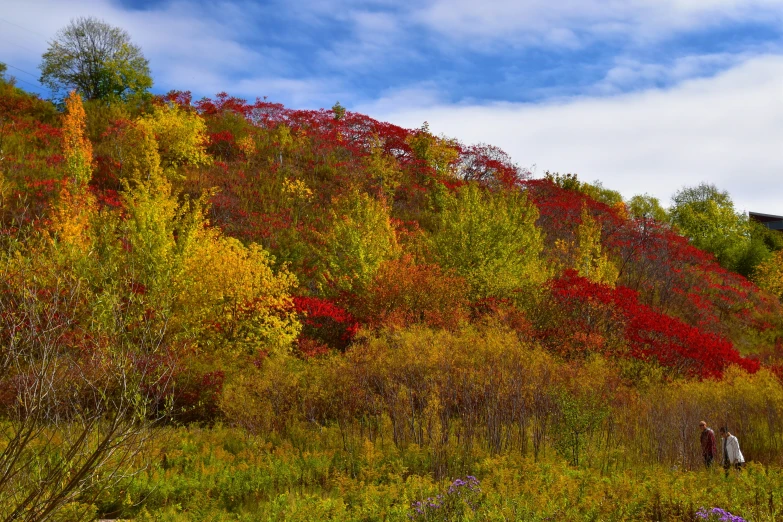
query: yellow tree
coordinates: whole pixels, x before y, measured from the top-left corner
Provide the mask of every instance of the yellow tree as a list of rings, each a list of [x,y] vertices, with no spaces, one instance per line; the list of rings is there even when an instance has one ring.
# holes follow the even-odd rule
[[[95,291],[96,316],[106,318],[105,328],[114,328],[114,308],[121,306],[131,321],[122,331],[138,346],[148,346],[165,336],[164,342],[190,347],[226,362],[243,353],[248,354],[260,349],[283,354],[300,331],[289,295],[297,280],[285,267],[273,270],[274,259],[258,245],[246,246],[234,239],[223,236],[219,229],[210,227],[206,217],[206,196],[198,200],[179,200],[168,181],[159,178],[148,182],[139,182],[123,191],[123,210],[101,212],[92,219],[92,243],[83,250],[80,275]]]
[[[577,229],[577,243],[575,251],[575,267],[580,275],[593,281],[610,285],[614,285],[619,275],[619,271],[602,248],[601,237],[601,226],[590,214],[585,206],[582,211],[581,222]]]
[[[52,219],[52,229],[55,233],[55,240],[61,245],[84,250],[91,240],[89,224],[96,211],[94,197],[85,190],[92,176],[92,145],[86,134],[86,116],[81,97],[72,90],[65,101],[66,111],[63,120],[63,150],[66,162],[66,167],[70,180],[69,186],[60,193],[60,200],[54,211]]]
[[[363,288],[371,279],[383,261],[398,258],[400,250],[386,205],[364,193],[353,192],[336,203],[331,217],[332,224],[328,232],[322,236],[324,247],[319,254],[322,264],[321,281],[341,290],[353,290]]]
[[[186,164],[196,167],[210,164],[210,157],[205,150],[209,140],[206,125],[202,117],[194,112],[185,110],[174,104],[167,104],[153,108],[153,112],[140,118],[137,123],[155,138],[157,142],[161,165],[165,169],[174,169]]]
[[[155,107],[153,111],[133,121],[126,121],[114,127],[101,145],[101,153],[111,157],[119,166],[119,178],[133,182],[147,182],[165,176],[170,179],[177,178],[177,169],[185,165],[197,167],[209,164],[211,159],[206,150],[208,139],[205,122],[198,114],[192,113],[173,105],[166,105],[161,107]]]
[[[778,298],[783,299],[783,250],[779,250],[772,256],[758,265],[753,278],[756,283],[762,288],[778,296]]]
[[[444,205],[429,243],[430,251],[434,259],[442,268],[451,269],[468,281],[472,298],[497,297],[510,298],[521,297],[518,290],[537,288],[548,276],[540,258],[543,242],[540,231],[535,224],[539,212],[522,193],[492,193],[472,184],[464,187],[454,196],[446,195]]]
[[[275,259],[255,243],[247,247],[235,239],[223,236],[215,229],[202,228],[195,231],[184,251],[180,305],[204,332],[202,339],[211,344],[211,348],[230,358],[243,354],[251,354],[260,348],[272,353],[286,353],[300,331],[290,294],[297,284],[296,277],[284,268],[274,271],[272,266]]]

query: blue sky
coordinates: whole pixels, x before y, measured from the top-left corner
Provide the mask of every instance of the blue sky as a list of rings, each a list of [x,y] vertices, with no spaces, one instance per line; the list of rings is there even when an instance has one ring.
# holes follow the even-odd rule
[[[665,205],[676,189],[706,180],[730,191],[739,209],[783,214],[783,0],[530,0],[306,1],[4,0],[0,20],[0,57],[25,88],[36,91],[37,65],[49,39],[74,16],[95,16],[126,29],[149,59],[158,93],[173,89],[191,90],[198,97],[222,91],[252,99],[260,95],[296,108],[330,107],[338,99],[345,107],[412,128],[427,120],[434,131],[468,142],[489,142],[505,148],[519,164],[541,176],[545,170],[576,172],[587,181],[597,180],[629,197],[640,192],[656,195]]]

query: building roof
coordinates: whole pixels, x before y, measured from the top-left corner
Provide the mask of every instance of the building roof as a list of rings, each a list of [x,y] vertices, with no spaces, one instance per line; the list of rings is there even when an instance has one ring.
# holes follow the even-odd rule
[[[773,215],[754,212],[748,212],[749,218],[762,224],[773,230],[783,230],[783,216]]]

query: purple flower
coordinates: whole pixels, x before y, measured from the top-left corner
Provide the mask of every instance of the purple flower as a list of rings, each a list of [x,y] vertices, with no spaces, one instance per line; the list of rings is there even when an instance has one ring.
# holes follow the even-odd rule
[[[448,487],[446,492],[411,504],[412,512],[407,516],[411,520],[453,520],[464,513],[465,508],[475,511],[480,500],[479,496],[481,492],[480,483],[476,477],[468,475],[465,479],[457,478]]]
[[[713,509],[701,508],[696,513],[696,517],[706,520],[710,520],[720,522],[748,522],[743,518],[717,507],[711,508]]]

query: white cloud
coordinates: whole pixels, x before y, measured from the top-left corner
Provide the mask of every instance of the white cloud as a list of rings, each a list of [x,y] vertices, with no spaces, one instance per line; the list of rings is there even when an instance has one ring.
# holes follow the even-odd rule
[[[347,99],[351,95],[346,92],[341,83],[329,78],[310,78],[303,80],[260,76],[242,80],[233,85],[229,94],[243,93],[251,99],[255,99],[261,93],[272,101],[287,100],[291,108],[314,108],[329,107],[337,101]]]
[[[472,0],[434,0],[418,10],[415,16],[419,22],[453,41],[467,42],[480,47],[496,45],[564,45],[568,47],[593,39],[620,37],[638,42],[653,40],[681,31],[704,28],[725,22],[758,21],[773,24],[783,20],[783,1],[779,0],[562,0],[555,2],[548,0],[490,0],[479,2]]]
[[[372,117],[415,128],[427,119],[434,132],[458,138],[466,143],[485,142],[500,146],[523,166],[536,165],[539,174],[545,171],[576,172],[585,181],[601,180],[605,186],[622,192],[625,197],[647,192],[668,203],[672,194],[681,187],[708,181],[731,193],[738,209],[783,214],[783,108],[783,57],[770,55],[748,60],[712,78],[687,81],[669,90],[651,90],[614,97],[585,97],[547,104],[442,105],[405,107],[405,96],[390,94],[380,104],[361,107]]]
[[[351,10],[337,15],[345,29],[338,37],[336,43],[319,50],[319,56],[324,62],[339,70],[381,68],[390,62],[406,59],[415,59],[415,52],[401,44],[406,35],[402,20],[389,12],[374,12],[362,10]]]
[[[655,63],[645,62],[629,57],[619,57],[614,59],[614,66],[607,71],[604,78],[589,88],[588,94],[610,95],[622,93],[641,88],[675,84],[691,78],[711,76],[716,71],[724,70],[746,61],[751,58],[753,54],[746,53],[723,53],[679,56],[670,63]]]
[[[430,107],[444,107],[443,102],[439,92],[433,83],[423,82],[417,85],[411,85],[401,89],[387,90],[377,99],[368,104],[348,108],[353,111],[370,114],[371,112],[377,114],[417,113],[420,111],[423,115]],[[426,118],[411,126],[419,127]]]

